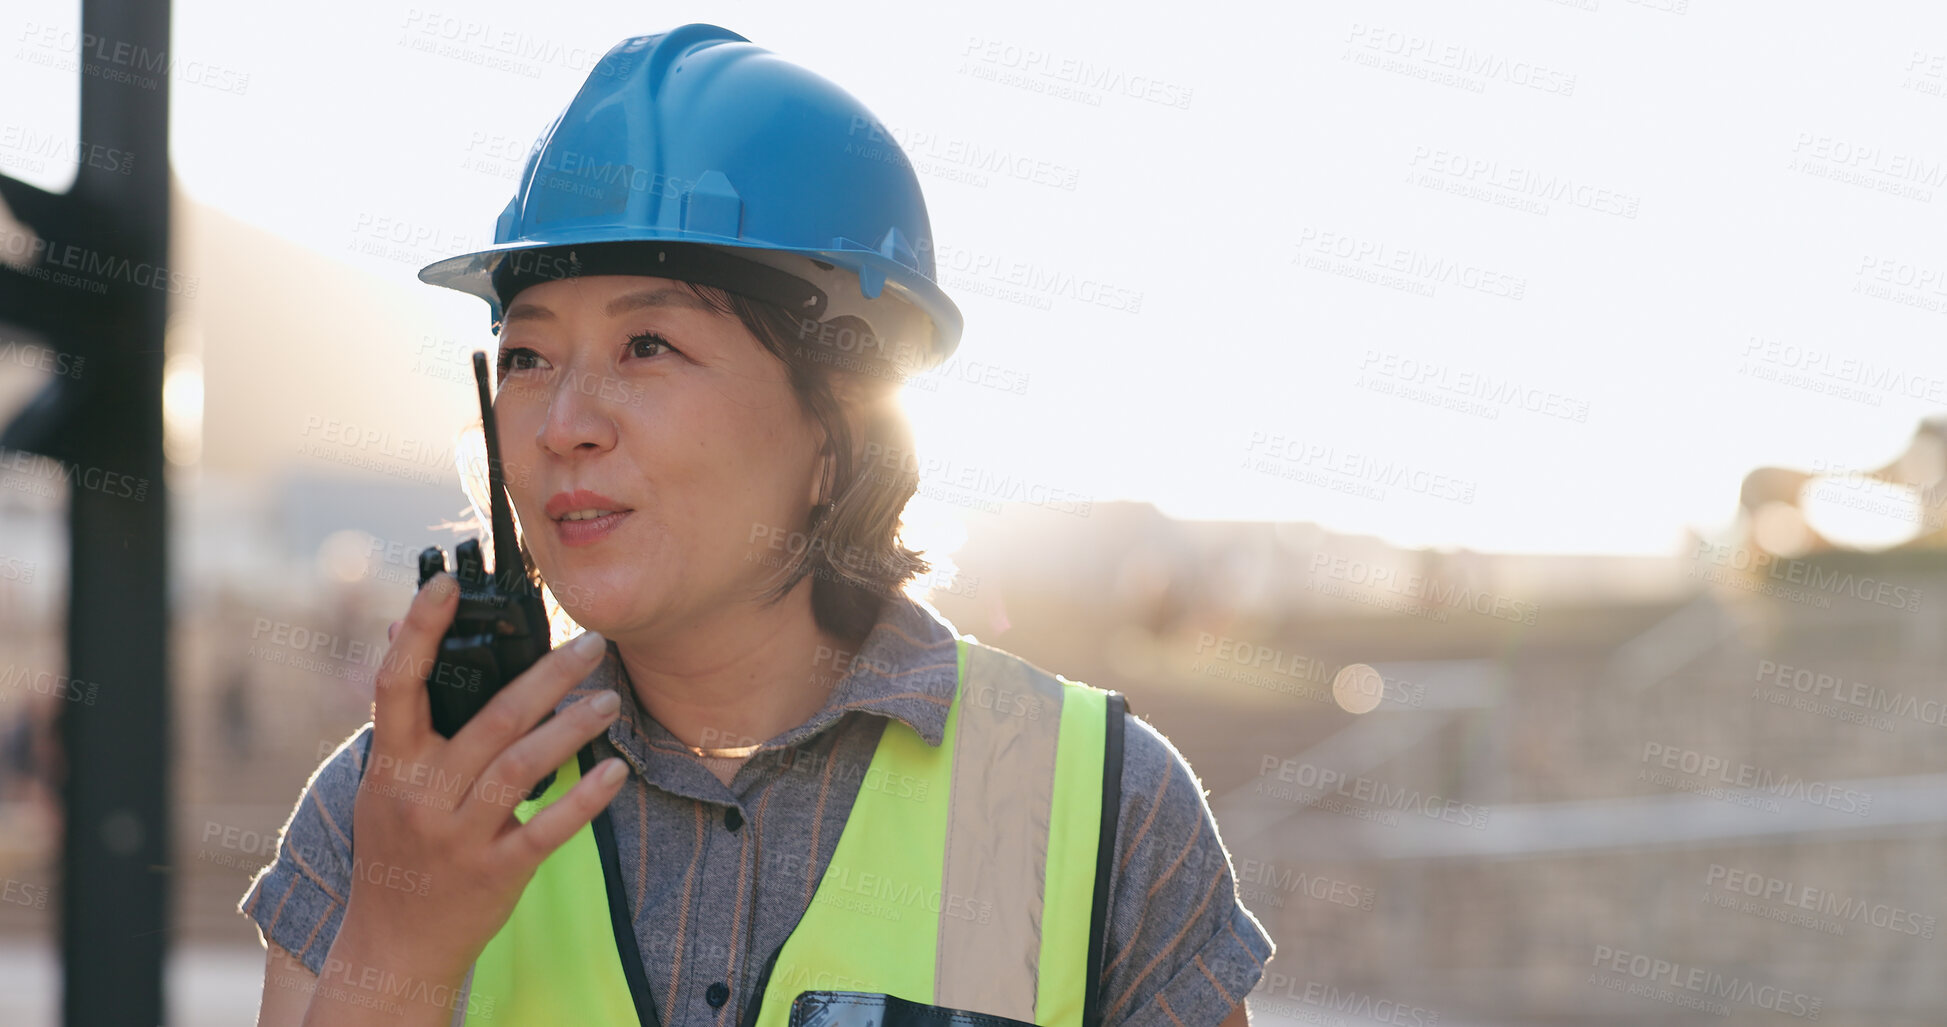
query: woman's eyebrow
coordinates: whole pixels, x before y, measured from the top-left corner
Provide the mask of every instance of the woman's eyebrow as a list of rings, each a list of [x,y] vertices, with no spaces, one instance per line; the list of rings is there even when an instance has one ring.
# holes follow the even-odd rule
[[[541,321],[553,319],[555,315],[550,309],[532,303],[524,302],[518,302],[504,314],[502,321],[503,325],[511,324],[517,321],[532,320]]]
[[[612,317],[634,310],[652,307],[674,307],[713,312],[705,302],[686,289],[662,287],[627,294],[610,301],[605,307],[605,315]],[[514,304],[503,317],[503,324],[511,324],[518,321],[547,321],[555,319],[554,311],[535,303],[522,301]]]
[[[610,301],[604,310],[608,316],[613,317],[633,310],[658,306],[677,307],[705,311],[711,310],[705,302],[686,289],[663,287],[627,294]]]

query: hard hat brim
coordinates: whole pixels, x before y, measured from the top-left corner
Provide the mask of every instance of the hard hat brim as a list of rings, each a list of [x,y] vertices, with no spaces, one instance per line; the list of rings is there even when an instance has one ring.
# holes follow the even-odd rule
[[[514,253],[603,242],[675,243],[704,244],[749,254],[788,254],[828,263],[857,274],[862,282],[870,275],[882,279],[883,289],[922,312],[932,322],[932,353],[927,366],[936,366],[949,358],[956,349],[963,329],[963,317],[957,306],[936,283],[915,272],[913,268],[867,248],[801,249],[749,245],[735,239],[686,233],[646,238],[640,227],[620,227],[614,230],[586,229],[547,239],[523,239],[436,261],[420,269],[417,276],[422,282],[476,296],[489,304],[495,324],[503,314],[493,281],[494,271],[506,257]]]

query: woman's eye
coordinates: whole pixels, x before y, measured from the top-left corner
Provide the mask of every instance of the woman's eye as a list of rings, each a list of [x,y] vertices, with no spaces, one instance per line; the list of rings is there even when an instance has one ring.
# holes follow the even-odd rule
[[[500,350],[498,357],[498,372],[503,377],[511,371],[522,371],[542,369],[547,366],[546,361],[536,352],[528,348],[514,347]]]
[[[643,333],[629,337],[629,355],[636,358],[651,358],[666,350],[673,351],[673,348],[665,338],[655,333]]]

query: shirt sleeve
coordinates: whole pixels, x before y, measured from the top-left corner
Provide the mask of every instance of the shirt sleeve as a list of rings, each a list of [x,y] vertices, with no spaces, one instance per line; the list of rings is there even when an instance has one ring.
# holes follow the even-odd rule
[[[1149,723],[1129,713],[1126,717],[1120,812],[1110,884],[1112,898],[1101,992],[1106,1027],[1217,1027],[1257,984],[1276,947],[1255,917],[1239,902],[1230,861],[1198,778],[1178,750]]]
[[[257,924],[264,938],[297,956],[312,973],[321,975],[324,961],[341,923],[352,881],[352,809],[371,742],[372,725],[367,723],[328,757],[311,776],[282,831],[274,861],[258,873],[237,908]]]

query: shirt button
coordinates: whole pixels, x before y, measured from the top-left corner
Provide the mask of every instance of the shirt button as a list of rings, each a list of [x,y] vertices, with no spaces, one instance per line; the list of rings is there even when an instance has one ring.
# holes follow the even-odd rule
[[[744,823],[744,819],[740,811],[734,807],[728,807],[724,815],[724,824],[727,830],[734,832],[738,831]]]
[[[725,982],[717,982],[712,984],[707,988],[705,998],[709,1005],[713,1008],[720,1008],[725,1004],[729,996],[729,990]]]

